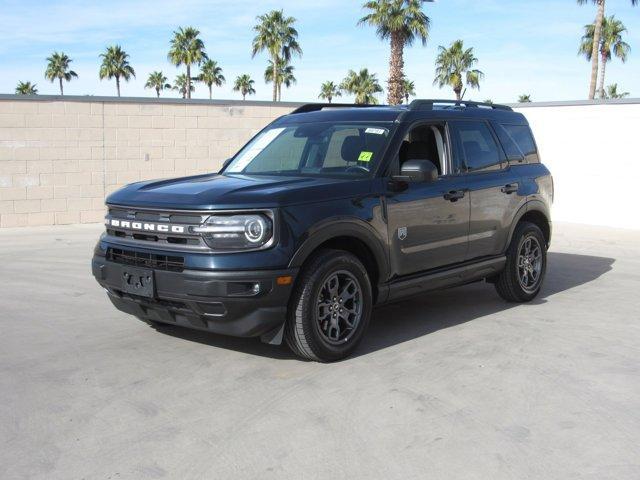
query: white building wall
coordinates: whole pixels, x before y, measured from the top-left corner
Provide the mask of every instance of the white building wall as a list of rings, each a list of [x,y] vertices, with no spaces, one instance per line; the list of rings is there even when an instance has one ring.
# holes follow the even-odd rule
[[[640,154],[639,150],[640,128],[640,99],[638,103],[569,105],[514,107],[526,116],[532,127],[543,161],[553,173],[555,188],[555,200],[553,208],[553,220],[628,228],[640,229],[640,214],[638,207],[640,196]]]

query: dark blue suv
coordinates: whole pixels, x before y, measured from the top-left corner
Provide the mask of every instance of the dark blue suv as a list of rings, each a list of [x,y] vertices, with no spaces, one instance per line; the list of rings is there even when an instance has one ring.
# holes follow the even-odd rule
[[[551,234],[550,207],[554,193],[550,172],[541,164],[533,136],[524,116],[505,106],[441,100],[416,100],[407,106],[387,107],[308,104],[278,119],[262,130],[216,173],[169,180],[147,181],[131,184],[107,197],[106,230],[96,246],[92,264],[93,273],[117,308],[150,323],[166,323],[229,335],[260,338],[267,343],[280,344],[283,340],[302,358],[331,362],[351,354],[367,329],[373,306],[431,290],[483,280],[494,283],[499,295],[509,302],[528,302],[538,294],[544,277]]]

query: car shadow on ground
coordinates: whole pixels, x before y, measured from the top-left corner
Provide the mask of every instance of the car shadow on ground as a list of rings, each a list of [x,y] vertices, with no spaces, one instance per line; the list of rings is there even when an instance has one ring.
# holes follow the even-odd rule
[[[491,283],[477,282],[466,286],[444,290],[410,298],[400,302],[379,307],[374,313],[370,327],[355,355],[362,355],[420,337],[436,331],[458,325],[509,309],[520,308],[520,304],[506,302],[499,297]],[[542,290],[536,299],[529,303],[534,305],[552,301],[552,296],[595,280],[602,275],[611,270],[615,260],[611,258],[575,254],[548,252],[548,268]]]
[[[376,308],[373,315],[369,329],[354,356],[360,356],[395,345],[447,328],[458,325],[509,309],[518,307],[521,305],[504,302],[497,294],[493,286],[484,282],[478,282],[470,285],[427,293]],[[595,256],[553,252],[548,252],[548,268],[543,288],[539,295],[531,304],[538,304],[548,302],[552,296],[595,280],[612,269],[615,259]],[[221,336],[207,332],[196,331],[170,325],[162,325],[154,327],[160,332],[188,341],[194,341],[215,347],[235,350],[245,353],[279,359],[295,358],[288,349],[264,344],[257,339],[247,339]]]

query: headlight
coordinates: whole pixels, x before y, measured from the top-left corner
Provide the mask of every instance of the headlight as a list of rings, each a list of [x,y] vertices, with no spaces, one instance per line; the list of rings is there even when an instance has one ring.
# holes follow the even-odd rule
[[[259,249],[268,244],[273,237],[273,220],[266,215],[260,214],[241,214],[237,215],[214,215],[209,217],[202,226],[190,228],[195,233],[200,233],[211,248],[217,250],[242,250]]]

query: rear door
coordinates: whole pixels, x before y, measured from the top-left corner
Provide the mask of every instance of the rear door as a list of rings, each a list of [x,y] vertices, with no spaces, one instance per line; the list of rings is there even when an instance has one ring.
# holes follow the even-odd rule
[[[526,197],[520,194],[521,181],[516,169],[510,167],[493,131],[488,122],[480,120],[451,121],[450,126],[454,152],[465,173],[470,199],[470,216],[468,250],[466,256],[467,260],[501,254],[505,249],[514,214]]]

